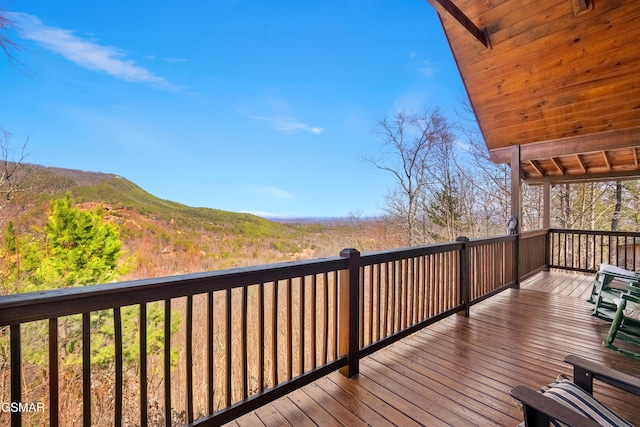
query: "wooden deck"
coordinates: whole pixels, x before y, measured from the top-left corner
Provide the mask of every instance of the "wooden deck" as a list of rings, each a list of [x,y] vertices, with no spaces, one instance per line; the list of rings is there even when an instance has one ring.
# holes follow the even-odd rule
[[[561,373],[571,376],[571,367],[563,362],[563,355],[576,354],[640,376],[640,362],[620,355],[601,346],[602,339],[608,330],[608,322],[590,316],[591,305],[586,302],[592,277],[553,272],[539,274],[523,283],[520,290],[511,289],[472,307],[470,317],[454,316],[441,321],[362,360],[359,376],[349,379],[336,372],[236,420],[230,426],[274,426],[389,425],[468,426],[517,425],[522,419],[521,411],[510,395],[510,390],[520,383],[535,389],[553,380]],[[640,399],[596,382],[595,395],[631,422],[640,425]]]

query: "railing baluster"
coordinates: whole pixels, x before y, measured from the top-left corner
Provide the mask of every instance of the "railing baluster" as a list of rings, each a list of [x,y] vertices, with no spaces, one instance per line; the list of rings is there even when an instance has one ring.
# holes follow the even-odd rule
[[[115,362],[115,380],[114,425],[117,427],[122,427],[123,403],[123,352],[122,329],[122,325],[121,308],[116,306],[113,310],[114,332]]]
[[[367,279],[369,299],[368,304],[368,329],[367,344],[371,344],[374,339],[374,304],[375,306],[373,275],[373,266],[369,266],[365,267],[363,266],[360,271],[364,272],[363,276],[363,280]],[[363,305],[364,303],[364,297],[365,293],[361,290],[361,299]],[[364,307],[362,307],[361,311],[364,312]],[[364,325],[363,319],[360,324]],[[361,343],[361,347],[364,345]]]
[[[225,302],[226,308],[225,313],[226,317],[225,330],[225,348],[226,352],[225,363],[225,371],[226,375],[225,380],[225,402],[227,407],[231,406],[232,402],[232,291],[229,287],[225,292],[226,301]]]
[[[50,427],[57,427],[59,423],[59,363],[58,359],[59,355],[58,344],[58,318],[51,318],[49,321],[49,423]]]
[[[299,279],[300,286],[299,295],[299,302],[300,306],[299,311],[299,339],[300,343],[299,354],[299,365],[300,369],[299,374],[302,375],[305,370],[305,312],[306,294],[305,290],[306,282],[306,277],[301,276]]]
[[[260,283],[258,289],[258,299],[259,307],[258,314],[259,318],[258,341],[259,352],[258,369],[258,392],[261,393],[264,391],[264,381],[265,359],[265,347],[263,344],[265,341],[265,313],[264,290],[264,283]]]
[[[278,303],[277,305],[279,291],[278,286],[278,282],[277,280],[273,282],[272,303],[272,349],[272,379],[274,387],[279,384],[278,371],[278,330],[279,332],[278,323]]]
[[[312,275],[312,289],[311,312],[311,345],[312,365],[312,369],[315,369],[317,366],[317,274]]]
[[[409,303],[408,303],[410,283],[409,282],[409,277],[410,263],[409,259],[404,259],[401,263],[403,282],[403,290],[404,294],[403,299],[403,322],[402,329],[408,327],[409,315]]]
[[[171,299],[165,299],[164,304],[164,400],[165,422],[165,426],[171,426],[172,420],[171,413],[171,339],[170,341],[171,333]]]
[[[389,264],[387,261],[384,265],[384,272],[385,294],[385,301],[383,321],[383,333],[381,334],[381,338],[389,335],[389,331],[388,326],[390,322],[389,316],[392,311],[390,308],[390,283],[389,276],[390,278]]]
[[[193,420],[193,295],[188,295],[186,305],[186,338],[185,336],[186,344],[185,354],[186,358],[186,374],[187,422],[192,424]]]
[[[83,425],[86,427],[91,427],[91,364],[90,360],[91,358],[90,335],[90,313],[82,313],[82,358],[83,380]]]
[[[334,350],[333,357],[336,358],[338,357],[338,312],[339,314],[338,307],[338,272],[334,270],[333,279],[333,295],[334,299],[333,303],[334,311],[333,309],[334,318],[333,323],[334,329],[332,333],[333,335],[334,346]]]
[[[362,296],[358,302],[358,306],[359,324],[363,326],[358,330],[358,338],[359,346],[361,349],[364,345],[366,337],[365,336],[365,325],[368,325],[365,322],[365,303],[364,280],[364,267],[360,267],[358,276],[358,280],[359,294]]]
[[[323,273],[324,293],[324,324],[323,330],[324,340],[323,353],[322,358],[323,364],[326,364],[328,360],[329,334],[329,276],[327,272]]]
[[[382,320],[381,317],[382,309],[381,286],[381,264],[377,263],[375,267],[376,277],[376,281],[377,307],[376,335],[375,336],[377,341],[380,339],[381,335]],[[371,276],[374,277],[374,269],[372,265],[371,272]]]
[[[139,378],[140,392],[140,424],[143,426],[148,425],[148,413],[147,370],[147,306],[145,302],[139,305],[139,343],[140,365],[140,374]]]
[[[207,408],[208,414],[212,414],[214,411],[214,292],[208,292],[207,297],[207,377]]]
[[[10,325],[10,347],[11,369],[11,402],[22,402],[22,372],[21,349],[21,335],[20,324]],[[22,423],[21,411],[11,411],[11,427],[21,427]]]
[[[292,279],[288,278],[286,281],[286,321],[287,343],[287,349],[286,367],[287,381],[292,379],[293,348],[292,307]]]
[[[242,393],[243,399],[247,399],[249,390],[248,389],[248,351],[247,334],[248,329],[247,325],[248,321],[248,312],[247,308],[248,300],[248,286],[246,285],[242,287],[241,314],[241,358],[242,380],[242,385],[243,391]]]

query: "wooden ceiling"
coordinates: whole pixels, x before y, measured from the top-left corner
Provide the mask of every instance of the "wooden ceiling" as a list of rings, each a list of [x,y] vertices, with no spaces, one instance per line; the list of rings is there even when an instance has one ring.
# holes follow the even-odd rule
[[[521,172],[528,183],[635,178],[640,176],[639,154],[640,150],[640,0],[427,0],[438,12],[492,159],[495,163],[510,163],[512,146],[520,146]]]

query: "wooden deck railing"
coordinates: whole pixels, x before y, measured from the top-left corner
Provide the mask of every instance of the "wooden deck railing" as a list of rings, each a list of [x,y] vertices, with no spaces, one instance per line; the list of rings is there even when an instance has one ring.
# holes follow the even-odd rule
[[[630,270],[640,270],[640,233],[632,232],[590,231],[585,230],[551,229],[549,233],[550,244],[549,267],[584,272],[596,272],[599,264],[604,263],[615,265]]]
[[[220,425],[340,368],[347,375],[357,374],[359,359],[415,331],[454,313],[469,313],[470,306],[516,283],[517,271],[522,276],[545,267],[549,232],[543,231],[475,240],[459,238],[456,242],[389,251],[359,254],[356,250],[344,250],[339,257],[170,277],[0,297],[0,340],[8,341],[10,366],[1,366],[3,391],[5,378],[10,378],[10,396],[0,396],[6,402],[44,402],[49,410],[40,423],[55,426],[64,423],[63,416],[82,418],[84,426],[94,425],[106,417],[112,425],[135,424],[145,425],[160,422],[164,424]],[[63,408],[64,394],[81,387],[79,406]],[[44,415],[15,412],[10,413],[12,426],[19,426],[27,416],[38,422]],[[46,387],[22,387],[39,371]],[[37,329],[46,339],[36,350],[29,336]],[[111,380],[106,392],[95,385],[105,376]],[[79,365],[69,374],[66,370],[75,357]],[[106,359],[99,354],[106,347],[114,356]],[[518,240],[520,267],[513,261]],[[76,330],[79,342],[69,344]],[[552,230],[552,237],[562,231]]]

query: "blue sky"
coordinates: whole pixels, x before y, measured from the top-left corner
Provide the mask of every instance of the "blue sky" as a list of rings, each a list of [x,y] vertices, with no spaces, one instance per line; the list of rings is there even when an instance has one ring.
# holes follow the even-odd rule
[[[380,153],[380,143],[372,132],[376,121],[401,109],[416,110],[437,107],[454,119],[464,89],[435,10],[423,0],[353,0],[305,2],[296,1],[220,0],[177,2],[155,1],[114,1],[99,3],[82,1],[0,0],[17,28],[8,34],[22,46],[14,55],[23,65],[0,61],[0,77],[3,101],[0,105],[0,126],[12,133],[12,145],[17,147],[27,140],[28,162],[51,166],[117,174],[126,177],[154,195],[189,205],[280,216],[345,216],[351,214],[378,215],[387,189],[392,185],[391,177],[365,163],[362,155]]]

